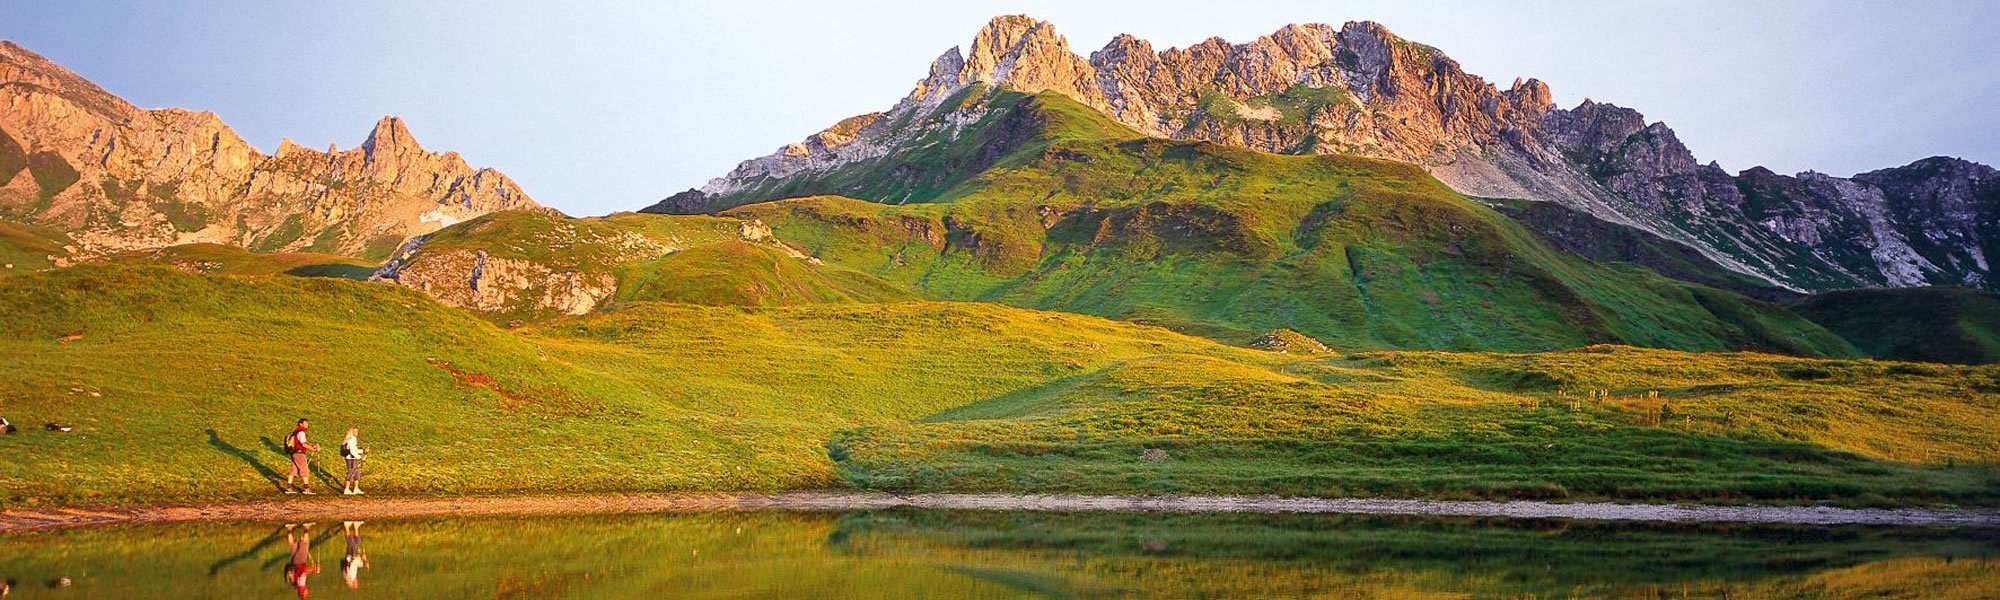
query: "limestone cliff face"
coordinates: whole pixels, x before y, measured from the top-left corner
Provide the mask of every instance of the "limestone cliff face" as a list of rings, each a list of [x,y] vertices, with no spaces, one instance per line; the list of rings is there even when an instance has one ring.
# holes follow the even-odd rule
[[[492,169],[474,169],[454,152],[434,153],[421,148],[400,118],[384,117],[358,148],[315,150],[285,142],[270,156],[251,146],[213,114],[175,109],[142,110],[12,42],[0,42],[0,218],[61,232],[73,246],[72,253],[83,256],[196,242],[232,244],[259,250],[311,250],[351,254],[385,255],[405,239],[496,210],[537,208],[533,200],[506,176]]]
[[[857,117],[764,158],[752,159],[698,191],[681,193],[648,210],[696,213],[763,199],[789,179],[887,155],[900,145],[953,136],[982,117],[975,97],[994,87],[1067,95],[1148,136],[1202,140],[1278,153],[1339,153],[1393,159],[1420,165],[1447,184],[1468,195],[1552,201],[1609,222],[1687,244],[1710,262],[1798,291],[1880,285],[1958,284],[1991,287],[1984,256],[1995,249],[1994,210],[1990,170],[1978,165],[1944,167],[1927,162],[1846,179],[1807,174],[1775,180],[1756,169],[1736,175],[1699,163],[1668,127],[1629,109],[1587,100],[1573,109],[1556,108],[1545,83],[1518,79],[1505,90],[1469,73],[1436,48],[1402,39],[1375,22],[1291,25],[1242,45],[1215,39],[1159,52],[1144,40],[1122,34],[1084,59],[1050,25],[1024,16],[995,17],[966,48],[946,51],[905,99],[889,111]]]

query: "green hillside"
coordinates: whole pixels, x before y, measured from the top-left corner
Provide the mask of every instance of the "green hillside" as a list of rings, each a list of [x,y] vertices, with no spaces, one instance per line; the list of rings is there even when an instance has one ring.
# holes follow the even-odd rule
[[[823,196],[750,204],[723,214],[766,221],[784,238],[822,259],[909,286],[932,298],[984,300],[1147,322],[1239,344],[1276,328],[1293,328],[1344,349],[1544,350],[1610,342],[1692,350],[1754,349],[1806,355],[1847,356],[1856,352],[1845,341],[1782,308],[1709,287],[1667,279],[1638,266],[1602,265],[1558,250],[1500,213],[1449,190],[1414,165],[1336,156],[1282,156],[1189,142],[1146,139],[1059,95],[1026,96],[1002,90],[987,100],[995,110],[950,142],[934,142],[825,173],[801,175],[759,193],[853,193],[862,200]],[[946,173],[963,177],[940,193],[944,175],[912,179],[910,173]]]
[[[280,274],[367,279],[378,265],[372,261],[339,255],[316,253],[255,253],[238,246],[215,244],[186,244],[157,249],[127,252],[95,259],[90,262],[140,265],[147,264],[165,265],[192,272],[234,275],[269,275]]]
[[[66,258],[70,255],[63,247],[63,236],[40,228],[0,220],[0,276],[49,268],[57,264],[50,257]],[[4,165],[0,165],[0,171],[4,171]]]
[[[2000,295],[1964,288],[1932,287],[1926,288],[1840,290],[1811,296],[1790,304],[1793,310],[1838,334],[1871,356],[1901,360],[1970,364],[2000,363]]]
[[[321,442],[356,424],[375,448],[370,489],[385,494],[864,488],[1122,492],[1180,491],[1438,497],[1522,497],[1999,504],[2000,367],[1958,367],[1601,347],[1545,354],[1434,353],[1286,354],[1229,346],[1144,325],[984,303],[910,302],[751,307],[626,301],[592,315],[507,330],[400,286],[326,278],[194,274],[162,266],[87,265],[9,277],[0,297],[0,412],[25,430],[0,439],[0,504],[250,498],[270,495],[282,461],[275,444],[295,417],[313,418]],[[68,434],[41,430],[46,421],[74,425]]]
[[[654,260],[626,265],[619,296],[620,301],[647,300],[720,306],[771,306],[834,302],[873,302],[916,299],[916,295],[899,286],[862,273],[845,269],[829,269],[789,255],[776,246],[732,240],[701,245]]]

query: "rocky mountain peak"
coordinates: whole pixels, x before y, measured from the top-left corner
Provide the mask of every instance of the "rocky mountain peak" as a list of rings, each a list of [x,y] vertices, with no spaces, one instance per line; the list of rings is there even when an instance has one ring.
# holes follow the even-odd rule
[[[1095,97],[1092,69],[1089,64],[1070,50],[1066,39],[1057,33],[1052,24],[1023,15],[1009,15],[994,18],[976,34],[967,51],[961,56],[955,47],[934,61],[930,75],[911,95],[912,100],[940,99],[961,88],[975,83],[998,84],[1029,93],[1051,90],[1079,97]]]
[[[403,120],[396,116],[384,116],[376,124],[360,147],[366,154],[368,160],[373,161],[378,154],[389,153],[420,152],[424,151],[412,135]]]
[[[105,118],[132,118],[142,110],[112,94],[79,75],[14,42],[0,40],[0,85],[13,94],[26,94],[37,89],[62,97],[74,106],[97,113]]]

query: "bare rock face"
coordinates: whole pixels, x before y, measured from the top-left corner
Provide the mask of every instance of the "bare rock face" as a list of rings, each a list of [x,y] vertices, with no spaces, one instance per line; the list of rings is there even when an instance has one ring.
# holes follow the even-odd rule
[[[558,271],[547,266],[522,259],[493,257],[482,251],[460,250],[424,256],[424,260],[411,261],[397,270],[395,282],[421,291],[448,305],[488,314],[542,314],[580,315],[589,313],[617,291],[618,280],[609,272]]]
[[[1705,260],[1784,288],[1807,291],[1862,286],[1953,285],[1994,286],[1985,256],[2000,249],[1992,168],[1940,158],[1845,179],[1813,174],[1786,177],[1755,169],[1733,176],[1715,164],[1701,165],[1670,128],[1630,109],[1587,100],[1571,110],[1556,108],[1546,83],[1518,78],[1505,90],[1467,72],[1438,49],[1402,39],[1377,22],[1290,25],[1241,45],[1217,39],[1158,52],[1145,40],[1122,34],[1085,59],[1076,55],[1051,24],[1018,15],[989,21],[967,48],[946,51],[905,99],[889,111],[856,117],[769,156],[748,161],[699,190],[680,193],[647,210],[682,213],[710,211],[759,200],[786,180],[880,157],[919,140],[950,139],[985,115],[977,100],[995,87],[1066,95],[1147,136],[1207,141],[1277,153],[1359,155],[1415,163],[1468,196],[1554,201],[1589,216],[1685,244]]]
[[[455,152],[435,153],[421,148],[400,118],[384,117],[358,148],[315,150],[285,142],[270,156],[251,146],[213,114],[176,109],[142,110],[12,42],[0,42],[0,218],[62,231],[78,246],[72,253],[83,256],[198,242],[230,244],[261,250],[309,250],[358,255],[384,255],[408,238],[496,210],[538,208],[523,190],[496,170],[471,168]]]

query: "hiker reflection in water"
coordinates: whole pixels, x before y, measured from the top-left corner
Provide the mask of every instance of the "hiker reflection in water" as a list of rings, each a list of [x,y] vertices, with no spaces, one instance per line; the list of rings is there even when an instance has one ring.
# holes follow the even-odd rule
[[[301,599],[309,597],[308,577],[321,571],[312,552],[312,522],[297,526],[286,524],[286,539],[290,552],[290,558],[284,570],[285,582],[294,588]]]
[[[346,543],[346,553],[341,562],[342,575],[346,586],[350,589],[359,589],[358,575],[361,569],[368,568],[368,558],[366,552],[362,550],[360,528],[364,521],[344,521],[343,526],[343,532]]]

